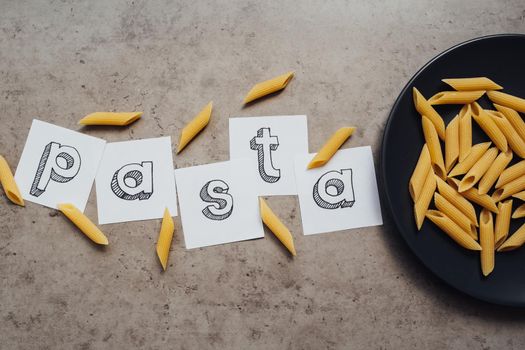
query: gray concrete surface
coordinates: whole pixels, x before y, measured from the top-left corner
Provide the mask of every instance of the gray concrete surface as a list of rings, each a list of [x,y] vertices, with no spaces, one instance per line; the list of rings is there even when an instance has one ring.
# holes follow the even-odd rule
[[[77,130],[78,118],[96,110],[144,110],[144,118],[126,129],[86,128],[81,131],[113,141],[167,135],[177,140],[181,127],[211,99],[215,104],[213,119],[204,134],[175,159],[177,168],[228,159],[228,116],[237,115],[307,114],[312,152],[340,125],[357,125],[358,131],[346,146],[372,145],[377,162],[382,130],[395,97],[413,73],[437,53],[459,42],[482,35],[506,32],[525,32],[525,5],[518,1],[220,1],[33,1],[1,0],[0,9],[0,152],[16,167],[31,121],[35,117]],[[179,218],[168,271],[162,274],[153,249],[161,221],[150,221],[103,226],[111,242],[107,249],[97,249],[55,211],[30,203],[24,209],[8,204],[2,192],[0,202],[0,348],[5,349],[253,349],[523,349],[525,345],[525,311],[485,304],[453,291],[424,269],[403,243],[387,215],[384,226],[309,237],[302,236],[299,209],[296,197],[270,198],[270,202],[294,233],[299,256],[292,261],[270,234],[266,239],[185,251]],[[282,94],[243,109],[240,101],[253,83],[293,69],[297,76]],[[86,213],[96,218],[96,203],[93,192]]]

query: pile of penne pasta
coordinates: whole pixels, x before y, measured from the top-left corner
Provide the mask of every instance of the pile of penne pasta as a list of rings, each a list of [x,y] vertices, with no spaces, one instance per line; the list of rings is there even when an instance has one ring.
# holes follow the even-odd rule
[[[525,124],[519,112],[525,113],[525,99],[499,91],[502,87],[486,77],[443,79],[442,81],[452,87],[453,91],[442,91],[427,99],[414,87],[413,94],[415,108],[421,116],[423,134],[425,141],[409,183],[409,191],[414,204],[414,213],[417,229],[421,228],[426,217],[465,249],[480,251],[481,270],[485,277],[493,271],[495,263],[495,251],[502,252],[513,250],[525,244],[525,223],[509,237],[510,221],[514,219],[525,217],[525,203],[513,210],[513,198],[525,202],[525,134]],[[463,105],[459,112],[447,125],[433,106],[446,104]],[[473,144],[472,131],[472,118],[491,141]],[[485,94],[496,109],[485,109],[477,102]],[[474,204],[480,208],[479,219]]]

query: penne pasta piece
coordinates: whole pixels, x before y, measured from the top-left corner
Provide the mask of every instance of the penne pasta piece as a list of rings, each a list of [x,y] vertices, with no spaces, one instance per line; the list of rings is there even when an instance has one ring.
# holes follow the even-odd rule
[[[427,175],[426,180],[423,187],[420,195],[418,199],[414,205],[414,215],[416,222],[417,229],[420,230],[424,221],[426,213],[436,189],[436,176],[433,171],[429,171]]]
[[[71,221],[89,238],[94,242],[101,245],[108,245],[108,239],[96,225],[86,216],[72,204],[66,203],[58,204],[58,209]]]
[[[514,219],[525,217],[525,204],[522,204],[513,212],[512,217]]]
[[[459,158],[459,162],[462,162],[468,155],[472,147],[472,131],[471,114],[470,105],[468,104],[463,106],[459,113]]]
[[[514,180],[497,189],[497,190],[493,192],[492,197],[494,201],[498,202],[507,198],[521,191],[525,190],[525,176],[521,176]]]
[[[498,111],[502,113],[504,117],[508,120],[514,129],[523,140],[525,140],[525,123],[521,117],[518,112],[513,109],[501,105],[495,104],[494,105]]]
[[[461,246],[467,249],[480,251],[482,248],[471,236],[444,214],[439,211],[435,210],[429,210],[425,216],[429,219]]]
[[[503,89],[503,87],[497,84],[488,78],[484,77],[475,77],[471,78],[458,78],[442,79],[442,81],[450,86],[454,89],[458,91],[488,90],[496,90]]]
[[[178,147],[177,154],[180,153],[193,138],[208,124],[211,117],[212,109],[212,102],[209,102],[200,113],[183,128],[180,139]]]
[[[449,173],[447,176],[452,177],[464,174],[466,174],[472,167],[484,154],[489,148],[492,142],[486,142],[484,143],[477,144],[472,147],[470,152],[466,158],[455,166]]]
[[[483,90],[478,90],[476,91],[446,91],[438,92],[427,101],[432,105],[455,104],[469,104],[479,99],[486,92]]]
[[[267,226],[270,230],[288,250],[293,256],[296,256],[296,250],[295,250],[293,238],[289,230],[282,222],[274,213],[269,207],[266,202],[263,198],[259,198],[260,212],[263,223]]]
[[[442,118],[432,106],[414,86],[413,89],[413,99],[415,107],[418,112],[421,116],[425,116],[431,120],[435,128],[440,139],[443,140],[445,139],[445,124]]]
[[[494,233],[493,218],[491,213],[487,210],[483,209],[480,214],[480,245],[482,249],[480,253],[481,266],[483,275],[486,276],[490,274],[494,268]]]
[[[521,201],[525,201],[525,191],[521,191],[521,192],[516,193],[511,196],[518,199],[520,199]]]
[[[502,132],[495,123],[490,116],[477,102],[473,102],[471,105],[472,116],[477,123],[489,138],[494,142],[495,146],[499,148],[502,152],[506,152],[508,148],[507,140]]]
[[[490,91],[486,94],[493,103],[507,107],[519,112],[525,113],[525,99],[505,93],[498,91]]]
[[[457,161],[459,157],[459,116],[457,116],[451,120],[446,128],[445,145],[445,167],[447,174]]]
[[[504,201],[498,203],[498,210],[499,212],[496,217],[495,228],[495,248],[499,247],[507,238],[510,226],[510,222],[511,216],[513,199],[508,200]]]
[[[25,206],[25,204],[18,187],[16,183],[13,175],[7,162],[4,157],[0,155],[0,182],[8,199],[12,202],[16,204],[21,206]]]
[[[78,122],[78,124],[83,125],[108,125],[123,126],[128,125],[132,123],[141,118],[143,112],[96,112],[87,115]]]
[[[491,117],[498,127],[502,132],[506,138],[509,146],[520,158],[525,158],[525,142],[519,135],[516,130],[512,127],[511,123],[507,120],[501,112],[495,111],[486,111]]]
[[[520,228],[505,241],[501,244],[497,250],[499,252],[501,252],[510,251],[520,247],[521,246],[525,243],[525,224],[523,224]]]
[[[443,179],[446,179],[446,173],[441,145],[439,139],[438,135],[435,128],[430,119],[425,116],[422,116],[422,124],[424,136],[429,152],[431,160],[432,167],[436,175]]]
[[[479,194],[486,194],[492,187],[508,164],[509,164],[513,157],[513,154],[511,150],[506,151],[508,152],[501,152],[496,158],[487,171],[483,176],[479,182],[478,189]]]
[[[476,162],[463,178],[460,182],[458,188],[460,193],[472,188],[483,176],[487,171],[491,165],[492,165],[498,154],[498,151],[496,147],[492,147],[484,153],[482,157]]]
[[[525,175],[525,160],[519,162],[504,170],[499,177],[495,187],[499,188],[503,186],[521,176]]]
[[[470,201],[475,203],[489,210],[494,213],[498,214],[498,210],[496,205],[496,201],[487,194],[479,194],[476,188],[471,188],[461,193],[464,197]],[[453,188],[457,190],[459,185],[459,180],[452,178],[448,178],[449,183]]]
[[[353,133],[355,131],[355,127],[342,127],[336,131],[313,158],[308,165],[307,168],[308,169],[316,168],[325,165],[337,151],[344,143]]]
[[[171,245],[174,232],[174,223],[172,218],[167,207],[165,209],[156,247],[157,255],[164,271],[167,269],[167,264]]]
[[[244,99],[244,104],[251,102],[262,97],[270,94],[284,89],[288,84],[294,76],[294,72],[289,72],[284,74],[263,82],[256,84],[248,93]]]
[[[436,178],[437,188],[440,194],[447,200],[457,208],[476,226],[478,226],[477,218],[475,210],[473,205],[466,199],[455,189],[444,181],[437,177]]]
[[[431,163],[430,156],[427,145],[424,144],[417,162],[411,177],[409,181],[409,191],[413,202],[416,202],[420,194],[427,177],[427,175],[431,168]]]
[[[437,191],[434,195],[434,202],[437,209],[447,216],[466,232],[474,239],[477,240],[477,233],[476,226],[472,223],[470,219],[466,217],[463,213],[441,195]]]

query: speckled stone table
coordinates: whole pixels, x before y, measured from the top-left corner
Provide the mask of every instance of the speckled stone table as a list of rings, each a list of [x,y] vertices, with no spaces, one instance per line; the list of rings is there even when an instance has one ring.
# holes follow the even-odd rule
[[[353,124],[359,129],[345,147],[372,145],[377,165],[381,137],[388,113],[400,90],[415,71],[436,54],[461,41],[488,34],[525,31],[525,7],[522,1],[264,1],[69,1],[30,1],[2,0],[0,6],[0,151],[15,168],[33,117],[113,141],[171,135],[176,142],[181,128],[210,100],[214,100],[214,118],[201,137],[174,159],[176,168],[228,159],[228,118],[233,115],[308,114],[309,146],[314,152],[338,126]],[[107,249],[97,249],[56,211],[29,202],[25,209],[9,204],[2,192],[0,202],[0,349],[209,349],[524,349],[525,310],[500,307],[476,301],[446,286],[419,264],[397,233],[386,211],[384,226],[306,237],[302,235],[297,197],[272,197],[268,201],[294,233],[298,257],[292,260],[270,233],[266,239],[185,251],[179,217],[167,273],[162,273],[153,248],[161,222],[157,220],[103,226],[111,242]],[[79,128],[77,119],[95,110],[144,110],[143,119],[127,128]],[[243,109],[240,101],[253,83],[293,69],[297,76],[283,93]],[[96,202],[93,190],[85,213],[96,218]]]

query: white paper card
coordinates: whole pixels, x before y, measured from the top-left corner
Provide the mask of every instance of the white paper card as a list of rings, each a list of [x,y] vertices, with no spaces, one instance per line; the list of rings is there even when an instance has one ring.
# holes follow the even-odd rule
[[[173,217],[177,215],[176,189],[173,173],[173,161],[170,137],[156,138],[108,143],[96,178],[96,187],[98,214],[98,219],[101,224],[162,218],[166,206]]]
[[[230,118],[229,123],[230,147],[230,159],[243,158],[249,158],[255,160],[249,174],[256,180],[257,195],[290,195],[297,194],[293,163],[295,155],[308,153],[308,133],[306,116],[302,115],[292,116],[252,117]]]
[[[55,209],[59,203],[71,203],[81,211],[84,211],[104,148],[107,141],[34,119],[16,171],[15,178],[23,198],[28,201],[40,204]]]
[[[295,170],[303,229],[305,235],[369,226],[382,225],[382,217],[371,148],[368,146],[339,150],[324,167],[306,170],[307,166],[315,154],[297,156],[295,162]]]
[[[263,237],[264,233],[258,205],[258,198],[252,177],[247,176],[247,170],[252,162],[248,159],[236,159],[230,161],[203,165],[175,170],[175,174],[185,243],[187,249],[214,245]]]

